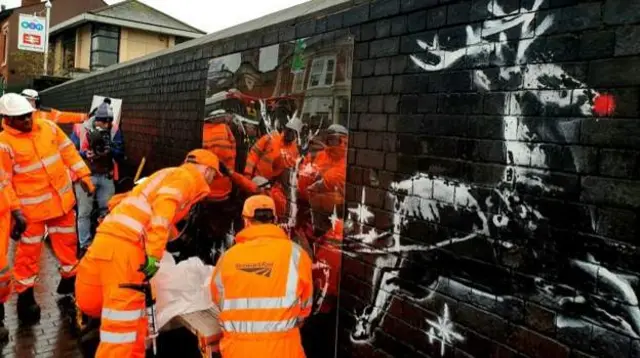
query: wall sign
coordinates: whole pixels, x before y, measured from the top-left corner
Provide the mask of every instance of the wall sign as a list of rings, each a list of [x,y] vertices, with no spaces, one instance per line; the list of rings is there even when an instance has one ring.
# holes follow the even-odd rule
[[[46,30],[46,22],[45,18],[26,14],[20,14],[19,20],[18,43],[18,49],[28,51],[44,53],[45,52]]]

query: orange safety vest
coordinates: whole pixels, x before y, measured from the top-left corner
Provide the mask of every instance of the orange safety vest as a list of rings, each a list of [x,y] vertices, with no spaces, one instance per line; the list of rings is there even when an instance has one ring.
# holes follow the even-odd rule
[[[335,308],[336,298],[338,297],[341,268],[343,232],[344,225],[342,220],[338,220],[335,225],[321,238],[313,244],[315,253],[313,274],[314,282],[314,291],[318,294],[324,295],[324,299],[320,308],[320,312],[328,312]]]
[[[220,348],[222,356],[226,358],[255,356],[257,351],[260,356],[286,358],[305,357],[300,338],[299,327],[304,319],[310,315],[312,303],[311,259],[308,254],[298,245],[291,241],[283,230],[271,224],[249,226],[237,234],[235,240],[236,244],[221,256],[214,270],[211,286],[213,300],[220,310],[219,318],[223,333]]]
[[[34,120],[36,118],[44,120],[49,120],[55,123],[60,124],[71,124],[82,123],[88,119],[88,115],[84,113],[74,112],[68,112],[56,110],[51,108],[47,110],[40,109],[35,111],[33,115]]]
[[[279,157],[283,159],[285,167],[293,167],[299,155],[297,145],[295,141],[285,145],[284,139],[284,135],[280,133],[273,133],[265,135],[258,140],[251,149],[248,155],[244,171],[244,174],[250,178],[257,176],[261,176],[271,180],[278,174],[274,169],[274,163]]]
[[[287,198],[282,185],[278,182],[275,183],[271,185],[273,186],[264,193],[269,196],[274,200],[276,211],[277,218],[282,218],[286,212]],[[231,176],[231,180],[245,193],[253,195],[260,194],[261,191],[257,184],[246,177],[235,172]]]
[[[236,153],[236,140],[230,128],[225,122],[218,121],[212,122],[205,122],[203,130],[203,148],[213,152],[226,167],[230,169],[235,169]],[[214,181],[211,185],[211,191],[208,198],[219,201],[227,199],[231,192],[232,188],[232,184],[230,179],[224,176],[221,176],[214,179]]]
[[[209,192],[209,186],[203,176],[193,164],[186,163],[178,167],[162,169],[137,186],[125,196],[119,196],[117,202],[110,202],[110,207],[116,204],[97,229],[97,233],[120,238],[139,244],[144,237],[143,243],[146,247],[147,254],[156,258],[161,258],[164,252],[168,238],[173,230],[173,225],[183,219],[195,203],[206,196]]]
[[[4,130],[0,135],[0,162],[5,172],[10,173],[12,185],[7,190],[11,202],[12,209],[21,208],[28,221],[33,222],[43,221],[62,216],[72,210],[75,203],[75,199],[68,170],[72,172],[80,178],[90,175],[90,171],[69,139],[61,129],[53,122],[36,118],[33,123],[33,128],[31,132],[23,133],[9,126],[3,121],[2,125]]]
[[[313,157],[311,155],[307,155],[300,166],[298,177],[298,187],[300,198],[305,200],[310,203],[312,208],[328,212],[332,212],[334,207],[340,207],[344,201],[344,196],[346,176],[346,157],[332,158],[325,149]],[[313,193],[309,193],[309,187],[315,183],[318,176],[323,180],[324,185],[320,188],[316,188]]]

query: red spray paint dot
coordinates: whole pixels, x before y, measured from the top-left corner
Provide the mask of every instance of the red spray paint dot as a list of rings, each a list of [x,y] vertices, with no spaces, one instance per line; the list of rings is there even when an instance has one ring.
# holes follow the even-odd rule
[[[604,94],[596,97],[594,101],[593,110],[597,115],[602,117],[604,116],[608,116],[612,115],[615,110],[615,99],[612,95],[608,94]]]

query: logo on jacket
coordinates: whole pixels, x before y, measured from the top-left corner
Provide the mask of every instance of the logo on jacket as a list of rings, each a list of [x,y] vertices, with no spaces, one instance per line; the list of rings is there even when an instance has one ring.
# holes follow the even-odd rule
[[[236,269],[241,270],[245,272],[252,273],[262,276],[266,277],[270,277],[272,272],[273,263],[262,262],[260,263],[240,264],[236,264]]]

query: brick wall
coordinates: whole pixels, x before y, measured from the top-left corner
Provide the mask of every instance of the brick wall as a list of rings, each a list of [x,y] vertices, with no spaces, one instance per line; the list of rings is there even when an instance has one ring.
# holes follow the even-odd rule
[[[640,135],[638,95],[640,81],[639,0],[578,1],[574,0],[382,0],[373,2],[347,1],[317,13],[310,11],[259,31],[204,42],[161,56],[44,92],[45,105],[69,109],[87,108],[93,94],[124,98],[123,127],[132,164],[145,154],[149,162],[146,172],[178,163],[187,150],[200,145],[207,60],[220,55],[312,35],[337,31],[355,36],[346,206],[352,222],[346,232],[349,248],[343,255],[338,334],[338,357],[639,357],[640,312],[637,296],[640,269],[637,244],[640,185]]]

